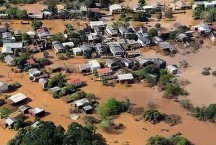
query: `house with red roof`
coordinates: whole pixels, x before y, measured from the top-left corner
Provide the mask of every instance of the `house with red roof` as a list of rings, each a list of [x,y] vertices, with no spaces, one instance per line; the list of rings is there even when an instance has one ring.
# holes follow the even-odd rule
[[[77,87],[81,86],[85,83],[79,78],[70,78],[72,79],[68,80],[68,83],[73,85]]]
[[[97,70],[99,78],[101,79],[101,77],[106,76],[108,76],[112,74],[112,70],[109,68],[102,68]]]

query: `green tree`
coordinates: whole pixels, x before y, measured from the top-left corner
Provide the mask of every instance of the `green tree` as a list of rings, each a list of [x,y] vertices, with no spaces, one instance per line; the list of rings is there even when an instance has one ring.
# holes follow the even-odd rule
[[[114,98],[109,98],[111,99],[107,100],[107,102],[103,104],[100,104],[97,108],[97,113],[102,119],[106,119],[108,116],[120,114],[122,112],[124,112],[128,110],[130,104],[129,100],[122,101],[118,101]]]
[[[181,136],[175,136],[171,138],[171,143],[172,141],[173,145],[190,145],[191,143],[185,138]]]
[[[70,84],[66,84],[61,90],[61,95],[63,96],[74,93],[76,91],[75,86]]]
[[[17,10],[16,13],[16,17],[21,18],[26,18],[28,15],[26,10]]]
[[[6,117],[10,114],[10,110],[8,108],[4,107],[3,106],[0,110],[0,116],[2,117]]]
[[[53,87],[58,86],[59,83],[63,83],[62,84],[66,82],[65,76],[60,73],[56,75],[49,80],[48,84],[48,88],[52,88]]]
[[[25,54],[22,54],[20,57],[15,59],[14,62],[15,66],[21,69],[23,69],[24,68],[28,58],[29,58],[29,56]]]
[[[159,122],[164,120],[164,114],[161,113],[157,110],[148,110],[144,112],[143,117],[145,121],[148,121],[154,124],[159,123]]]
[[[46,51],[44,51],[43,54],[44,57],[47,58],[49,57],[49,53]]]
[[[65,38],[63,33],[59,32],[55,34],[50,37],[51,42],[52,41],[56,41],[65,42],[66,40],[66,38]]]
[[[165,12],[164,16],[169,19],[172,19],[173,17],[173,16],[172,12],[173,14],[172,10],[168,9],[170,10],[165,11]]]
[[[144,0],[140,0],[137,2],[143,6],[146,5],[146,1]]]
[[[25,41],[29,40],[30,36],[28,33],[23,33],[22,35],[22,39]]]
[[[79,145],[106,145],[106,144],[104,140],[100,135],[89,129],[77,123],[74,122],[70,124],[64,138],[62,145],[74,144]]]
[[[161,28],[161,24],[160,23],[156,23],[155,26],[155,28]]]
[[[150,137],[147,142],[147,145],[170,145],[170,144],[169,140],[164,137],[157,135],[156,136]]]
[[[33,20],[32,25],[31,25],[34,30],[36,30],[40,28],[41,26],[42,28],[43,22],[38,20]]]
[[[47,3],[47,9],[54,14],[56,14],[58,10],[57,7],[57,2],[59,1],[55,0],[48,0]]]
[[[73,93],[71,96],[72,100],[75,100],[73,101],[81,99],[86,97],[86,93],[83,91],[78,91],[80,92]]]
[[[133,17],[134,21],[147,22],[148,20],[147,14],[144,12],[138,12],[134,14]]]
[[[194,20],[200,19],[202,14],[204,10],[203,6],[200,6],[196,7],[197,8],[193,11],[193,15],[192,16]]]
[[[150,28],[148,32],[149,36],[154,37],[158,35],[158,33],[157,29],[153,28],[151,28],[151,30]]]

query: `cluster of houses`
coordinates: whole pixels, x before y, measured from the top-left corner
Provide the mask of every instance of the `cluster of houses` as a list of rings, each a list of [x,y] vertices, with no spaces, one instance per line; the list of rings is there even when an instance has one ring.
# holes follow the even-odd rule
[[[37,108],[33,108],[26,104],[27,103],[29,98],[23,94],[22,93],[18,93],[16,94],[11,96],[5,100],[6,105],[11,106],[11,108],[18,108],[18,110],[14,113],[13,113],[6,118],[8,119],[6,119],[4,124],[6,128],[7,127],[11,129],[14,128],[14,125],[17,121],[17,117],[19,117],[19,115],[24,114],[29,114],[35,117],[41,117],[45,115],[45,110],[41,108],[35,107]]]

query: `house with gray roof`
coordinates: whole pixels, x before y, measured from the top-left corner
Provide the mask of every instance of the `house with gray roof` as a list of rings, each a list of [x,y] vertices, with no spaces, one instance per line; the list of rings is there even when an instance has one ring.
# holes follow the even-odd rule
[[[111,42],[107,43],[113,56],[116,57],[120,57],[118,56],[123,57],[126,55],[126,52],[121,46],[118,42]]]
[[[9,43],[13,41],[15,41],[15,36],[14,38],[11,32],[5,32],[3,33],[2,34],[2,42],[5,43]]]
[[[13,54],[14,53],[14,49],[22,49],[23,47],[23,42],[13,42],[9,43],[3,43],[2,52],[2,54]]]
[[[65,47],[62,45],[63,44],[58,41],[53,41],[52,43],[55,53],[61,53],[65,51]]]
[[[7,65],[12,66],[14,65],[14,61],[16,57],[13,55],[8,55],[4,57],[4,61]]]

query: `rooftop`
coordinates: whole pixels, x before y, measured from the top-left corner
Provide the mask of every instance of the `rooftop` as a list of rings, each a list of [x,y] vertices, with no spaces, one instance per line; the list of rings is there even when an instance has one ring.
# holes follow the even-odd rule
[[[37,107],[36,108],[30,109],[30,112],[34,114],[38,114],[45,111],[45,110]]]
[[[13,95],[7,99],[13,100],[12,101],[15,103],[17,103],[23,100],[27,99],[27,98],[24,94],[20,93],[16,93],[18,94]]]
[[[89,102],[89,100],[85,98],[82,99],[74,101],[74,105],[75,103],[77,107],[81,106],[85,104],[88,104]]]
[[[117,76],[118,78],[118,80],[130,80],[134,79],[133,75],[130,73],[126,74],[122,74]]]
[[[99,74],[110,73],[113,71],[109,68],[100,68],[102,69],[98,69],[97,71]]]

